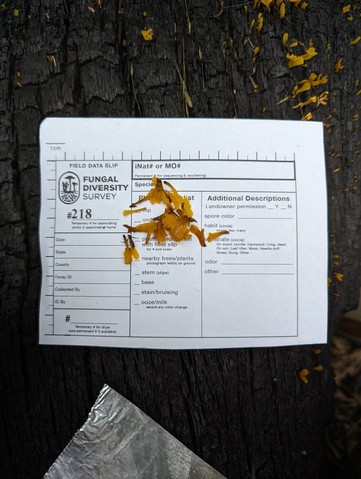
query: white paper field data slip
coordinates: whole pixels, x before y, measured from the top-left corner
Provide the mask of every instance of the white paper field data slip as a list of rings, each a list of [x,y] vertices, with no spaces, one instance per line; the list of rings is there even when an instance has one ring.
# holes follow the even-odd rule
[[[117,119],[49,118],[42,123],[40,131],[41,166],[41,207],[40,232],[43,273],[40,312],[40,343],[49,344],[178,349],[253,347],[325,343],[327,339],[327,206],[322,123],[290,121],[207,119]],[[125,224],[135,227],[153,221],[166,210],[164,205],[145,201],[134,207],[142,211],[125,217],[123,212],[154,189],[155,178],[162,180],[164,188],[170,183],[191,205],[195,225],[207,235],[224,230],[229,232],[202,246],[196,235],[189,234],[183,242],[168,239],[160,245],[153,233],[148,243],[145,233],[129,232]],[[125,239],[131,251],[134,246],[140,255],[129,264],[125,264]]]

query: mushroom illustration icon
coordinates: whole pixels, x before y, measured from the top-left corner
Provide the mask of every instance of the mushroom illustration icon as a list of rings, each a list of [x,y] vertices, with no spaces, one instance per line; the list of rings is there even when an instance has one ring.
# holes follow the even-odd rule
[[[80,194],[80,178],[74,173],[70,171],[63,173],[59,179],[58,190],[59,199],[66,204],[72,204],[76,202],[79,198]]]

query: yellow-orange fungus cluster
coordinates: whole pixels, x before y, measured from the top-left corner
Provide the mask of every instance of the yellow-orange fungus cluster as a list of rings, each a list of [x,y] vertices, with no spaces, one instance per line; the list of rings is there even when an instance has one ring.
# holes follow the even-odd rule
[[[286,54],[286,57],[288,61],[288,67],[293,68],[299,66],[307,66],[306,62],[316,56],[317,52],[311,39],[308,46],[304,45],[301,41],[293,40],[289,46],[289,49],[299,48],[300,52],[296,54],[291,51]]]
[[[225,230],[211,233],[206,237],[205,232],[196,225],[196,221],[193,217],[193,211],[189,199],[185,196],[181,196],[171,183],[167,181],[163,181],[154,176],[152,180],[153,185],[148,194],[131,205],[130,208],[134,208],[143,203],[148,201],[152,204],[163,204],[165,207],[164,212],[160,215],[147,222],[141,223],[135,226],[125,225],[129,233],[145,233],[146,237],[145,244],[148,244],[151,238],[155,239],[158,244],[162,244],[168,239],[178,242],[190,239],[192,235],[196,236],[201,246],[206,247],[206,241],[210,242],[229,232]],[[125,264],[130,264],[133,259],[138,259],[139,255],[130,234],[127,239],[124,235],[125,250],[124,257]],[[143,211],[147,208],[142,207],[137,209],[125,210],[122,213],[126,216],[138,212]]]
[[[286,8],[291,5],[298,7],[304,10],[307,8],[308,4],[306,1],[298,0],[254,0],[253,4],[253,8],[256,9],[263,7],[263,8],[267,13],[271,12],[272,5],[279,13],[281,19],[285,17],[286,13]]]
[[[125,235],[123,235],[124,245],[125,243],[124,258],[124,263],[127,264],[131,264],[133,259],[137,259],[139,258],[139,254],[136,248],[133,240],[131,236],[132,235],[128,235],[128,239]]]
[[[299,81],[292,91],[292,96],[293,98],[297,96],[299,94],[303,92],[308,91],[314,86],[318,86],[322,84],[328,83],[328,79],[327,75],[317,74],[312,72],[309,77],[310,78],[304,79]]]
[[[300,371],[299,371],[298,375],[301,381],[307,384],[309,381],[307,377],[309,374],[309,370],[305,368]]]

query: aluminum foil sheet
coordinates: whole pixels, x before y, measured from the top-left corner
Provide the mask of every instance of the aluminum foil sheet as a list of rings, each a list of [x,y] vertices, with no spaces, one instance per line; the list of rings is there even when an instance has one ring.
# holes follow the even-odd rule
[[[167,479],[220,479],[224,477],[188,449],[137,407],[106,384],[102,389],[85,423],[76,433],[70,442],[43,478],[46,479],[144,479],[148,478]]]

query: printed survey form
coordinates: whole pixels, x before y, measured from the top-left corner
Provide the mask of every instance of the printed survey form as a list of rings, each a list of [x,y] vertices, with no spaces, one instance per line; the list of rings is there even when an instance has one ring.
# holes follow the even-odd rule
[[[48,118],[41,124],[40,135],[41,191],[40,243],[43,273],[40,305],[39,332],[40,344],[49,344],[178,349],[256,347],[323,343],[327,341],[327,204],[322,123],[273,120]],[[131,233],[140,257],[129,264],[124,263],[124,236],[129,234],[124,224],[137,225],[149,221],[163,213],[161,205],[143,202],[144,211],[125,217],[123,211],[146,195],[153,186],[152,177],[170,182],[179,193],[190,201],[198,227],[207,233],[225,230],[229,232],[202,247],[195,236],[182,242],[168,240],[161,245],[152,237],[147,244],[143,234]]]

